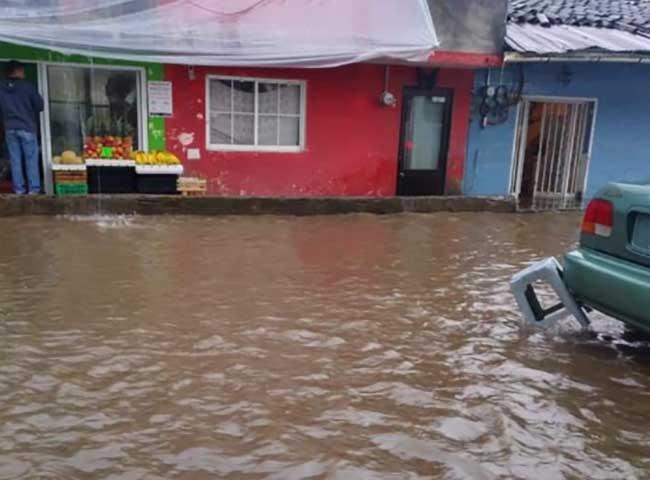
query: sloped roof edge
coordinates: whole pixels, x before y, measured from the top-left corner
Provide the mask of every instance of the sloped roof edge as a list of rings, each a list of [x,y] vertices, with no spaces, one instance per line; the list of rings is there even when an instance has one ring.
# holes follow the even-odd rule
[[[575,52],[593,51],[622,53],[650,53],[650,0],[509,0],[507,26],[505,42],[507,47],[515,52],[546,55],[551,54],[565,54]]]
[[[550,27],[543,27],[539,25],[516,25],[508,24],[505,43],[513,51],[521,53],[529,53],[541,55],[560,54],[595,51],[623,53],[650,53],[650,38],[618,30],[592,27],[580,27],[561,25]]]

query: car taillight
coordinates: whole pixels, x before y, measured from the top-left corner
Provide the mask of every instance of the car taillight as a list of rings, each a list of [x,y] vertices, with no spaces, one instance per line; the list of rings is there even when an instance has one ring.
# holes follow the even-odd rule
[[[610,236],[612,232],[614,212],[613,204],[607,200],[601,199],[593,199],[588,205],[584,217],[582,225],[582,232],[606,237]]]

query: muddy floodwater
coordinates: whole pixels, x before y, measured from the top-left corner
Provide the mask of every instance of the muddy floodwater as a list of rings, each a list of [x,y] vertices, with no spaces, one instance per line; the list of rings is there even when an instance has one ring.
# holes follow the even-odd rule
[[[522,330],[508,286],[509,276],[537,258],[560,254],[576,242],[579,215],[438,214],[426,215],[311,217],[197,217],[17,218],[0,220],[0,479],[339,479],[481,479],[504,478],[569,479],[650,479],[650,343],[624,335],[620,322],[594,314],[593,332],[580,333],[570,321],[547,333]]]

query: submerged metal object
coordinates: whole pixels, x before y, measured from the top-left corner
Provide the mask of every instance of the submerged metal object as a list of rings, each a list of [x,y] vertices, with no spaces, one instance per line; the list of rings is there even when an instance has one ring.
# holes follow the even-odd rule
[[[551,257],[533,264],[513,276],[510,283],[511,289],[524,318],[527,323],[539,327],[546,328],[561,319],[571,315],[585,328],[590,325],[590,321],[580,306],[566,287],[562,278],[562,267],[555,258]],[[543,309],[532,284],[539,280],[546,282],[553,289],[561,302],[547,309]]]

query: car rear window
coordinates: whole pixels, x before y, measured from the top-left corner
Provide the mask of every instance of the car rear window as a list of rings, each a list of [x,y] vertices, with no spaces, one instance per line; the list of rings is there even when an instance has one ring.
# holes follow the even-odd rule
[[[635,248],[645,252],[650,252],[650,214],[642,213],[637,213],[635,217],[631,241],[632,244]]]

